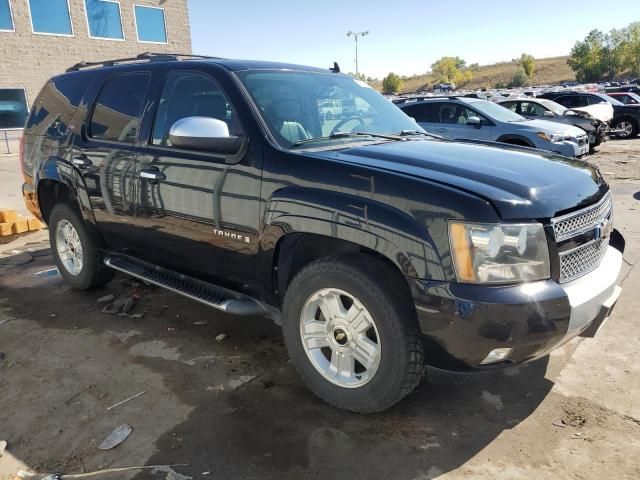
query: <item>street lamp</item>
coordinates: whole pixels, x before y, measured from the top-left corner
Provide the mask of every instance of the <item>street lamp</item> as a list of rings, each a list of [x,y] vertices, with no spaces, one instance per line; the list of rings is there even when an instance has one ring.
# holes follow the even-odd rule
[[[357,77],[359,73],[358,64],[358,38],[361,37],[365,36],[369,34],[369,31],[358,32],[348,31],[347,34],[348,37],[354,37],[355,43],[356,54],[355,58],[356,76]]]

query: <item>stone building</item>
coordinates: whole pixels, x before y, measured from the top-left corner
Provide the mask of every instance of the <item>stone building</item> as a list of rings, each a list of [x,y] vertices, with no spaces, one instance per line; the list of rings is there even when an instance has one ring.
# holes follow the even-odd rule
[[[81,61],[95,61],[116,58],[132,57],[144,52],[162,52],[191,53],[191,44],[187,0],[0,0],[0,145],[5,132],[22,129],[30,106],[48,78],[63,72],[69,67]]]

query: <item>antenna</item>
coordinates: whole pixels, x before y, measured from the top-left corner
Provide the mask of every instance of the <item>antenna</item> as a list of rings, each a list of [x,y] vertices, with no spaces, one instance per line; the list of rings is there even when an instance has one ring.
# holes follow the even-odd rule
[[[333,67],[328,70],[332,71],[334,73],[340,73],[340,68],[337,62],[334,61],[333,66]]]

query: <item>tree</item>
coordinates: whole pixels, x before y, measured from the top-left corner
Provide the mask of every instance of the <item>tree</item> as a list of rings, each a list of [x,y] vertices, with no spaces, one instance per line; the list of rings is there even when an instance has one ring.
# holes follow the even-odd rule
[[[359,80],[367,82],[367,78],[365,74],[361,73],[356,74],[352,72],[349,72],[349,76],[350,75],[356,79]]]
[[[436,81],[441,83],[446,82],[461,83],[465,83],[471,80],[473,76],[472,70],[466,68],[466,61],[457,56],[455,57],[443,57],[432,64],[432,72],[435,76],[437,80]]]
[[[535,70],[535,61],[534,57],[528,54],[523,53],[520,60],[520,65],[524,70],[527,77],[531,78]]]
[[[402,80],[399,76],[392,72],[384,78],[382,83],[383,93],[394,93],[399,92],[402,88]]]
[[[581,82],[587,82],[600,80],[604,75],[607,69],[604,59],[605,41],[605,37],[603,33],[598,30],[592,30],[583,41],[576,42],[571,52],[570,58],[567,61],[576,74],[577,79]]]
[[[510,84],[511,87],[522,87],[526,85],[529,78],[524,68],[525,67],[520,66],[513,75],[512,80]]]

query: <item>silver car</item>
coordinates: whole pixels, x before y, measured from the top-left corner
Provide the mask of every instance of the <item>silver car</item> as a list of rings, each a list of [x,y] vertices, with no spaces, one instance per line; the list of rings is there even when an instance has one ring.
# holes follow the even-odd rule
[[[589,153],[589,140],[585,131],[573,126],[542,120],[529,120],[499,105],[485,100],[460,97],[422,99],[398,105],[406,114],[414,118],[419,125],[427,131],[449,139],[467,139],[491,141],[520,145],[551,151],[569,157],[583,157]]]

